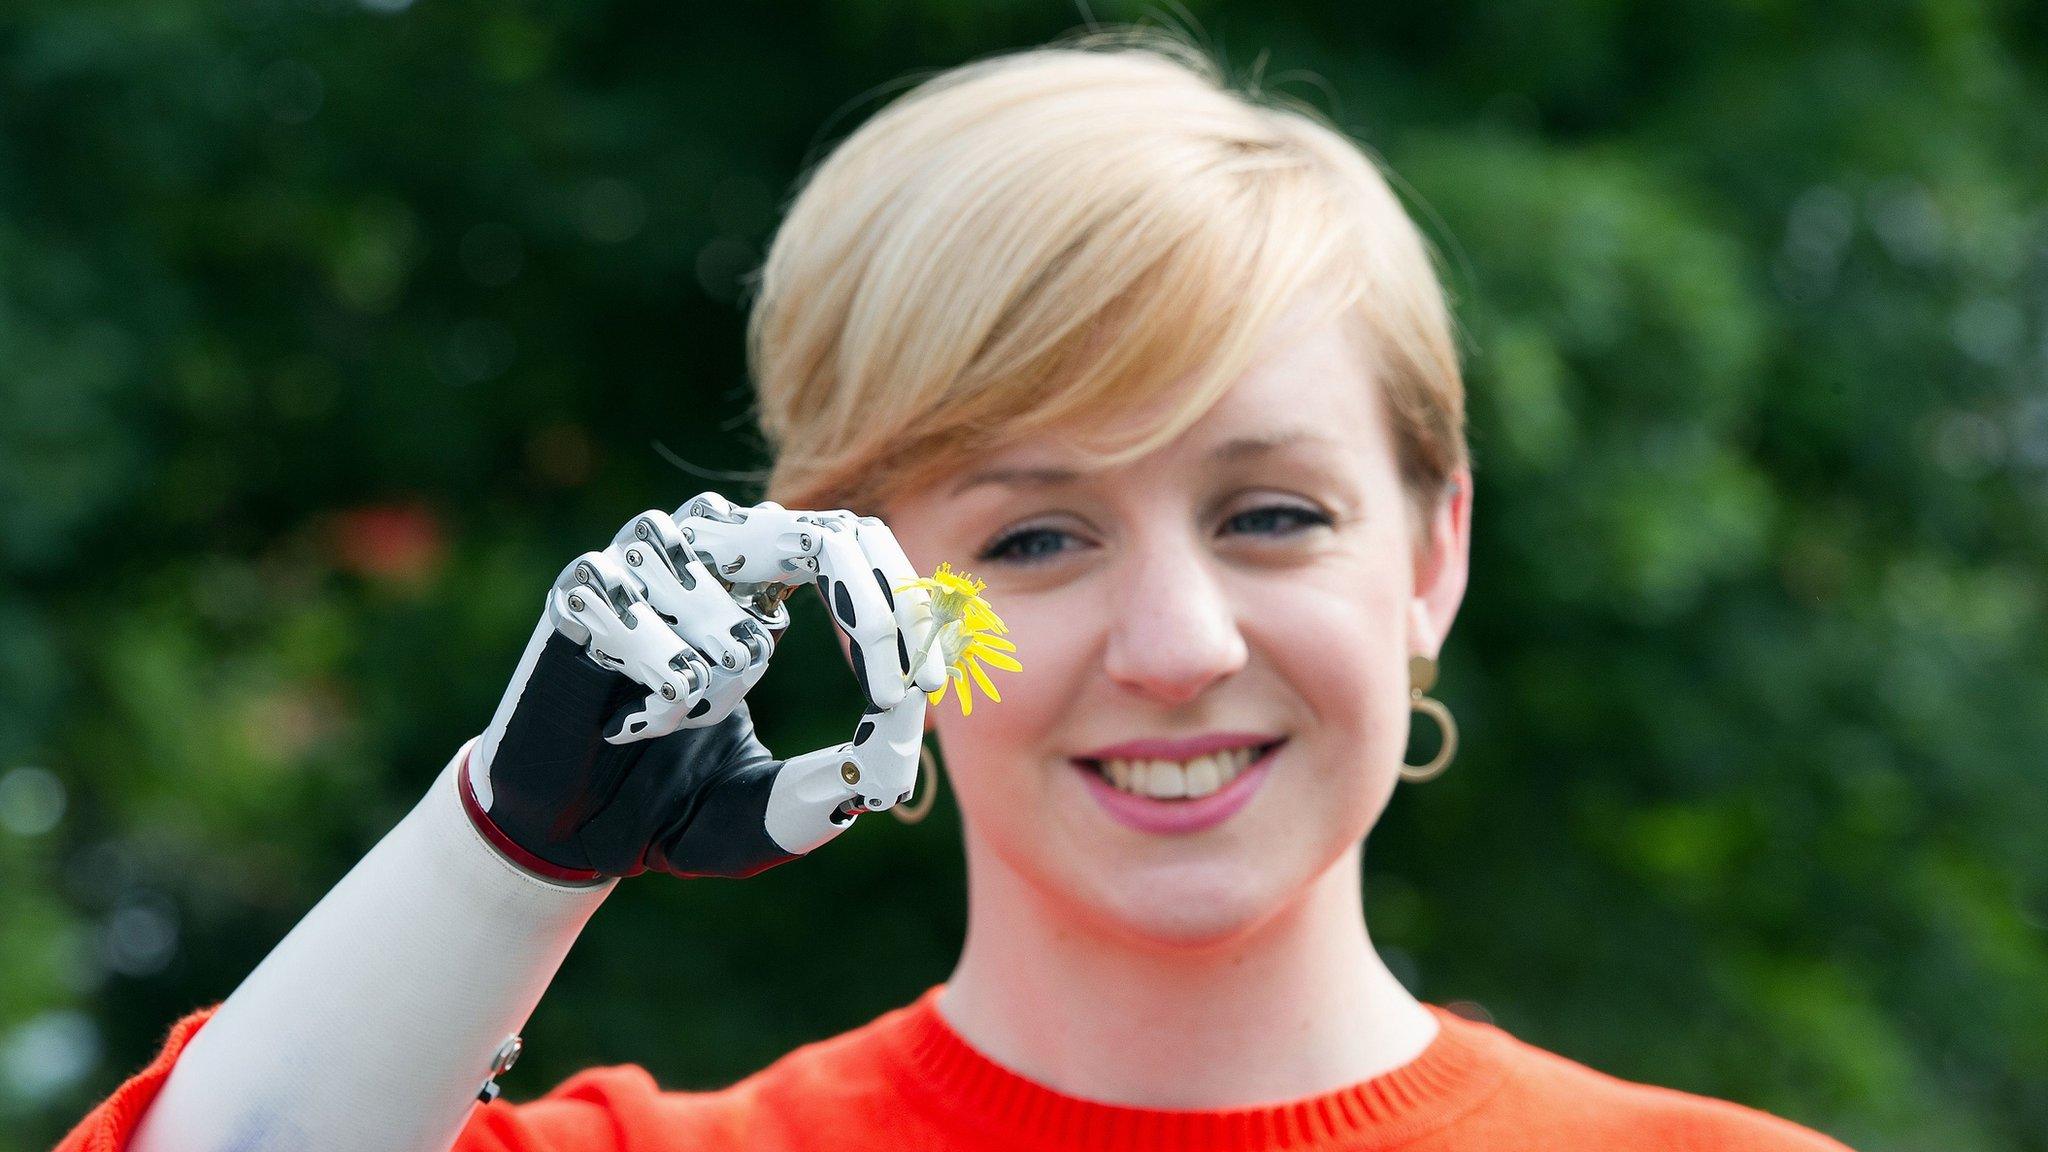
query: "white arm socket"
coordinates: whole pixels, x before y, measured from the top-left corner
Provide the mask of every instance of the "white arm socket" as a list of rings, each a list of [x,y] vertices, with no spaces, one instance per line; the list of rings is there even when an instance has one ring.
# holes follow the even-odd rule
[[[129,1144],[132,1152],[226,1152],[230,1149],[289,1148],[299,1152],[447,1152],[470,1115],[501,1043],[521,1029],[586,922],[610,892],[616,879],[579,887],[538,878],[507,861],[474,829],[456,794],[460,751],[422,800],[312,909],[242,983],[193,1038]]]

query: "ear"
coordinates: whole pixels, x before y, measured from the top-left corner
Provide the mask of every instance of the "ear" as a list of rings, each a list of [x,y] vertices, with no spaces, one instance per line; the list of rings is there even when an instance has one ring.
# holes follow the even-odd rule
[[[1468,466],[1455,471],[1448,490],[1431,512],[1418,539],[1414,559],[1414,593],[1409,605],[1409,653],[1437,658],[1463,598],[1468,576],[1473,484]]]

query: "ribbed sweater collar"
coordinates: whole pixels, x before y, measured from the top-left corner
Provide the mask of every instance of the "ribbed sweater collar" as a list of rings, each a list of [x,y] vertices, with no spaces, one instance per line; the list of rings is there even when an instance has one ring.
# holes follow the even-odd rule
[[[1437,1037],[1411,1062],[1374,1078],[1322,1095],[1272,1105],[1211,1111],[1164,1110],[1113,1105],[1064,1095],[988,1060],[954,1031],[935,1006],[943,984],[929,990],[899,1014],[891,1045],[908,1093],[955,1125],[1021,1148],[1076,1150],[1080,1152],[1145,1152],[1156,1149],[1210,1149],[1227,1152],[1329,1148],[1366,1149],[1391,1147],[1448,1123],[1477,1105],[1501,1082],[1505,1067],[1497,1031],[1428,1005],[1441,1024]]]

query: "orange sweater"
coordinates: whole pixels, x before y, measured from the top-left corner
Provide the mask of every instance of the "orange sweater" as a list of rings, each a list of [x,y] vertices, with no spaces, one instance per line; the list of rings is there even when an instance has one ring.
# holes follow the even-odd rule
[[[1842,1145],[1809,1130],[1738,1105],[1614,1079],[1525,1044],[1495,1028],[1433,1008],[1443,1025],[1437,1039],[1414,1061],[1385,1075],[1329,1094],[1274,1106],[1213,1111],[1161,1111],[1108,1105],[1061,1095],[990,1062],[954,1033],[935,1008],[937,989],[846,1034],[800,1048],[733,1087],[711,1092],[666,1092],[638,1065],[599,1067],[576,1073],[537,1101],[478,1105],[455,1145],[455,1152],[679,1152],[829,1149],[835,1152],[922,1152],[926,1150],[1114,1150],[1181,1149],[1404,1150],[1408,1152],[1635,1152],[1844,1152]],[[162,1085],[183,1046],[211,1014],[209,1008],[178,1021],[159,1057],[84,1119],[56,1152],[117,1152]]]

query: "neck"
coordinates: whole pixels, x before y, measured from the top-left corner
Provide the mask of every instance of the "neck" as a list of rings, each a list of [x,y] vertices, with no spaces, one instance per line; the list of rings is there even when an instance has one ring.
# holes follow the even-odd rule
[[[944,1018],[962,1038],[995,1062],[1065,1095],[1138,1107],[1211,1110],[1299,1099],[1358,1083],[1411,1061],[1435,1037],[1436,1021],[1390,974],[1371,945],[1363,915],[1359,848],[1346,852],[1299,900],[1269,921],[1224,942],[1201,947],[1172,947],[1093,930],[1059,909],[991,852],[978,851],[969,832],[969,926],[963,953],[938,1003]]]

